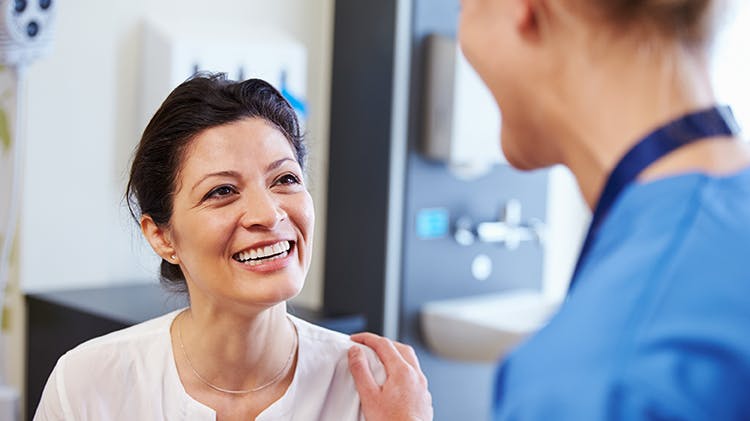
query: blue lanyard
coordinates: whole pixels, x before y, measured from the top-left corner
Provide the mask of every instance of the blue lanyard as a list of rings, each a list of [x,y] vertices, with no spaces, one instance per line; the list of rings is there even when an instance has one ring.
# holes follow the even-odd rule
[[[604,220],[621,193],[643,170],[662,157],[681,147],[703,139],[720,136],[735,136],[739,131],[737,124],[729,107],[715,107],[685,115],[653,131],[627,152],[610,174],[597,204],[593,217],[571,280],[571,290],[578,279],[580,270],[590,251],[591,247]]]

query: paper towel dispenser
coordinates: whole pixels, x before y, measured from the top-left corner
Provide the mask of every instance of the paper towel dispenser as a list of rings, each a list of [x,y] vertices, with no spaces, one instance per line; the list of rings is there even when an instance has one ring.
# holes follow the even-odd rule
[[[472,178],[480,176],[489,171],[492,165],[506,162],[500,149],[500,113],[493,96],[463,55],[458,44],[454,38],[441,35],[430,35],[427,39],[426,53],[423,139],[421,143],[422,152],[427,158],[445,163],[455,175],[461,178]]]

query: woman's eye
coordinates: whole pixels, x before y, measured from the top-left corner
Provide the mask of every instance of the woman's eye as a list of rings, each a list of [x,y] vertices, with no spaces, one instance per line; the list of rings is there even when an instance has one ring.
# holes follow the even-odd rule
[[[205,199],[212,198],[220,198],[230,196],[237,191],[231,186],[225,185],[224,186],[220,186],[212,190],[206,195]]]
[[[285,174],[277,180],[277,184],[285,185],[300,184],[300,179],[296,176],[293,174]]]

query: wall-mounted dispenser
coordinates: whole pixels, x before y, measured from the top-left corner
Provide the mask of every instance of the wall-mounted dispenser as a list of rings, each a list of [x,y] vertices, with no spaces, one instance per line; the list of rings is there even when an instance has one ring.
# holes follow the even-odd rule
[[[453,173],[460,178],[473,178],[486,174],[493,165],[505,162],[500,147],[500,113],[493,96],[463,55],[455,39],[441,35],[432,35],[426,38],[426,50],[423,128],[423,136],[421,144],[422,153],[427,157],[447,164]]]

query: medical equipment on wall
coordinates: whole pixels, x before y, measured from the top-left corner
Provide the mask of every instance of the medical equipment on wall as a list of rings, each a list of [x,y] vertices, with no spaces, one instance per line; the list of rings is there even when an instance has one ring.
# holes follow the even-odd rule
[[[425,67],[426,76],[425,81],[422,152],[427,158],[445,163],[454,175],[463,179],[476,178],[488,172],[493,165],[506,162],[500,149],[500,112],[491,93],[465,58],[455,39],[440,35],[432,35],[427,38],[427,55]]]
[[[470,246],[476,241],[502,245],[508,250],[516,250],[522,242],[531,241],[543,247],[544,243],[545,223],[535,217],[527,221],[522,221],[522,205],[518,199],[511,199],[506,202],[498,220],[475,223],[467,216],[460,216],[456,221],[454,233],[454,238],[457,243],[463,246]]]
[[[307,60],[305,47],[286,33],[272,28],[250,25],[245,22],[193,22],[161,20],[146,20],[143,26],[143,53],[139,127],[144,128],[161,103],[171,90],[194,74],[201,71],[226,73],[230,79],[241,80],[249,78],[261,78],[277,88],[295,109],[303,125],[307,115],[306,98]]]
[[[25,147],[24,127],[24,68],[32,61],[50,52],[56,12],[55,0],[0,0],[0,74],[0,225],[0,288],[0,306],[4,306],[6,289],[10,274],[10,257],[16,232],[20,202],[20,186]],[[18,420],[18,393],[6,385],[4,359],[0,362],[0,420]],[[3,312],[0,312],[0,325],[2,325]],[[0,341],[0,347],[4,347],[4,342]],[[0,331],[0,339],[3,335]]]

